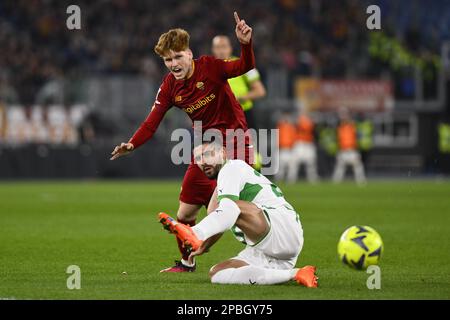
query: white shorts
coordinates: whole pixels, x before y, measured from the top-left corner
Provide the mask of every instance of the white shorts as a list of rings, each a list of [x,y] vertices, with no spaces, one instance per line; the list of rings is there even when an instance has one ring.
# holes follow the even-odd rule
[[[294,146],[293,151],[293,155],[295,160],[301,162],[315,162],[316,160],[316,154],[317,154],[315,145],[313,143],[297,142]]]
[[[273,269],[290,269],[294,268],[303,245],[303,231],[299,217],[295,211],[283,206],[276,208],[263,207],[260,207],[264,212],[270,227],[268,234],[260,241],[253,245],[247,245],[245,249],[232,259],[241,260],[250,265]]]
[[[337,157],[337,161],[340,161],[344,163],[345,164],[355,165],[361,162],[361,157],[359,152],[355,150],[346,150],[338,152]]]

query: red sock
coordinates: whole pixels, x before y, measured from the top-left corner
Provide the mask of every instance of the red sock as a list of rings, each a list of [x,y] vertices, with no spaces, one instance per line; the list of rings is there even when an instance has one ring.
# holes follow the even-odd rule
[[[176,237],[177,242],[179,250],[182,256],[182,260],[183,259],[187,261],[189,257],[189,252],[185,249],[181,240]],[[196,220],[195,219],[191,221],[182,220],[177,218],[177,221],[184,224],[191,226],[195,226],[196,222]]]

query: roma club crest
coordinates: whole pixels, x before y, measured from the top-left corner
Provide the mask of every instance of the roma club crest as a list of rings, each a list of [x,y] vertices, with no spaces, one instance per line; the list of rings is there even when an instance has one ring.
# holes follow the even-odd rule
[[[197,82],[196,85],[197,88],[201,90],[204,90],[204,83],[202,82]]]

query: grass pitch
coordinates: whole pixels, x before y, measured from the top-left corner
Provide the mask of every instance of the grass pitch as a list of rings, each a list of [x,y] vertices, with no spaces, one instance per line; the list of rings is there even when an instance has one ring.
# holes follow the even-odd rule
[[[341,185],[323,184],[312,186],[306,184],[280,185],[288,200],[299,211],[304,230],[305,244],[297,265],[313,264],[317,266],[320,284],[319,289],[307,289],[292,283],[268,286],[211,285],[206,274],[212,265],[235,255],[244,247],[228,233],[212,248],[211,252],[199,258],[197,272],[189,274],[159,274],[160,269],[170,266],[178,255],[174,237],[163,230],[156,218],[158,211],[164,211],[174,215],[177,205],[180,182],[137,181],[85,182],[5,182],[0,184],[0,298],[33,299],[432,299],[450,299],[450,182],[371,182],[368,186],[361,188],[349,183]],[[384,241],[385,249],[381,262],[381,290],[370,290],[366,288],[367,273],[350,269],[337,260],[336,245],[341,234],[349,225],[370,225],[380,233]],[[66,285],[68,265],[78,265],[81,269],[81,290],[69,290]]]

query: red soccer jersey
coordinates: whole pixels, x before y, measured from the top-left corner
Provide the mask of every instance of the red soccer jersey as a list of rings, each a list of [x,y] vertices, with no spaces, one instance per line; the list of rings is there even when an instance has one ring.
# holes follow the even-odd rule
[[[170,73],[166,75],[158,91],[155,102],[148,116],[129,141],[137,148],[152,137],[165,114],[173,106],[185,111],[192,121],[202,121],[202,130],[213,129],[219,129],[224,136],[226,129],[240,129],[247,130],[247,124],[243,110],[230,88],[227,79],[242,75],[255,67],[255,60],[251,42],[246,45],[241,44],[241,57],[237,60],[229,61],[216,59],[211,56],[203,56],[193,61],[194,71],[190,78],[178,80]]]

